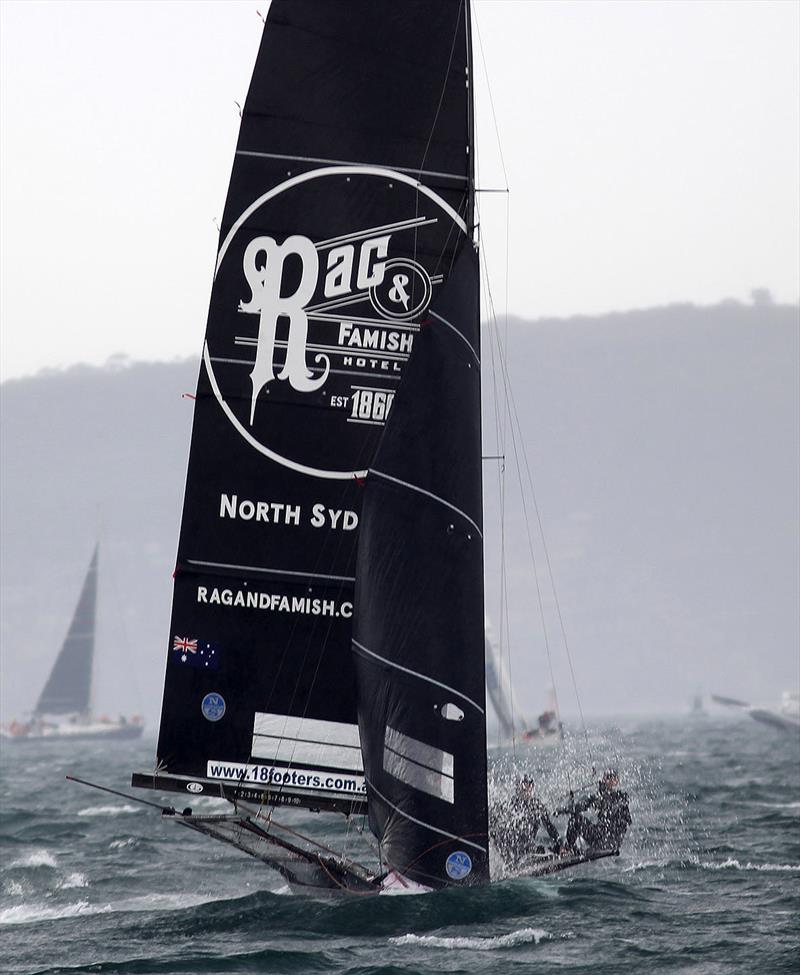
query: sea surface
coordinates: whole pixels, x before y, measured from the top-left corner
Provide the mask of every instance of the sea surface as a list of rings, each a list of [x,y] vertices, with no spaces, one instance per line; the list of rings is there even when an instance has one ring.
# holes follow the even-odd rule
[[[742,718],[687,718],[608,723],[551,751],[524,750],[492,752],[492,796],[497,798],[523,769],[534,774],[541,797],[555,807],[569,787],[580,793],[606,765],[615,765],[630,796],[634,823],[620,856],[545,879],[510,877],[486,887],[420,895],[323,898],[290,893],[282,879],[259,862],[160,818],[159,811],[64,781],[68,773],[126,790],[130,770],[152,768],[153,741],[83,746],[50,743],[3,746],[0,786],[0,971],[10,973],[330,973],[334,975],[399,975],[403,973],[713,973],[776,973],[800,971],[800,740]],[[285,816],[295,827],[321,834],[327,829],[325,817],[293,812]],[[212,810],[213,800],[193,801],[195,812]]]

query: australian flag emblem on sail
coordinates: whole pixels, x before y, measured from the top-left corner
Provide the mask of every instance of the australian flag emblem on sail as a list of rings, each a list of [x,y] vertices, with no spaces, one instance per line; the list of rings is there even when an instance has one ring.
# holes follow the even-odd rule
[[[184,637],[175,635],[173,639],[171,658],[180,665],[207,669],[217,669],[219,665],[220,649],[218,645],[195,638]]]

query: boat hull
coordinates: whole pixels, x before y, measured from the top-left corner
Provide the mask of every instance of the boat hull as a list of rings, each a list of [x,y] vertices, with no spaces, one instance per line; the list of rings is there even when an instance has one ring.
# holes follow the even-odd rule
[[[144,729],[142,725],[123,725],[102,723],[82,726],[66,725],[23,733],[12,734],[6,730],[0,730],[0,735],[5,743],[33,743],[37,742],[107,740],[134,740],[141,737]]]
[[[751,708],[748,713],[754,720],[785,732],[793,733],[800,733],[800,721],[796,718],[782,714],[778,712],[765,709]]]

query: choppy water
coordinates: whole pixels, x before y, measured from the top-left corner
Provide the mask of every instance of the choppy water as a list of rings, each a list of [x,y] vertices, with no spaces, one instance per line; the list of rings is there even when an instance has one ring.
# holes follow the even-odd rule
[[[591,747],[597,766],[616,763],[631,797],[635,822],[622,856],[548,879],[509,879],[485,888],[418,896],[323,899],[288,894],[282,880],[255,861],[160,820],[158,812],[63,781],[66,771],[125,789],[129,770],[151,766],[153,746],[151,742],[87,748],[73,755],[74,745],[4,747],[0,788],[0,970],[9,972],[218,973],[331,973],[353,975],[404,973],[652,973],[798,972],[800,964],[800,741],[744,720],[648,721],[600,730]],[[545,798],[554,802],[566,784],[577,785],[580,748],[568,747],[559,753],[529,752],[522,761],[537,774]],[[501,784],[514,759],[507,754],[495,758],[495,777]]]

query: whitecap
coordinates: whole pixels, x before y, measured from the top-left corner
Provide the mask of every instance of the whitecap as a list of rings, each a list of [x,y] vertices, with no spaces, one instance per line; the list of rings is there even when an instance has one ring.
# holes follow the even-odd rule
[[[129,837],[124,839],[119,839],[111,841],[109,845],[109,849],[121,849],[133,845],[138,841],[133,837]]]
[[[634,873],[643,870],[655,867],[662,868],[666,866],[669,861],[662,859],[653,859],[651,860],[645,860],[636,862],[627,866],[622,869],[622,873]]]
[[[449,937],[409,934],[389,939],[390,943],[396,945],[421,945],[451,949],[465,949],[483,951],[488,951],[505,948],[532,942],[539,944],[542,939],[551,937],[549,933],[541,929],[525,928],[505,935],[494,937]]]
[[[127,912],[166,911],[180,910],[222,900],[218,895],[189,894],[180,892],[174,893],[152,893],[123,900],[110,905],[108,909],[112,911]]]
[[[748,861],[744,866],[736,859],[730,858],[721,863],[705,862],[701,862],[701,866],[708,869],[720,870],[725,869],[735,869],[749,871],[782,872],[800,872],[800,864],[773,864],[769,863],[761,864],[756,864]]]
[[[131,804],[116,804],[112,805],[104,805],[87,807],[79,811],[76,815],[90,817],[96,816],[115,815],[137,812],[140,810],[140,806],[135,806]]]
[[[9,864],[9,868],[33,868],[42,867],[55,868],[57,865],[55,856],[46,850],[40,849],[31,852],[25,856],[13,861]]]
[[[48,907],[41,905],[23,903],[0,911],[0,925],[13,925],[39,922],[102,913],[107,913],[112,909],[107,905],[102,907],[90,904],[86,899],[75,903],[56,907]]]
[[[193,894],[177,893],[171,894],[153,893],[112,903],[93,904],[86,900],[56,907],[25,903],[0,911],[0,925],[13,925],[65,919],[77,916],[114,913],[180,910],[219,900],[215,897]]]
[[[86,875],[80,872],[75,872],[70,874],[56,885],[59,889],[64,889],[81,888],[89,886],[89,883]]]

